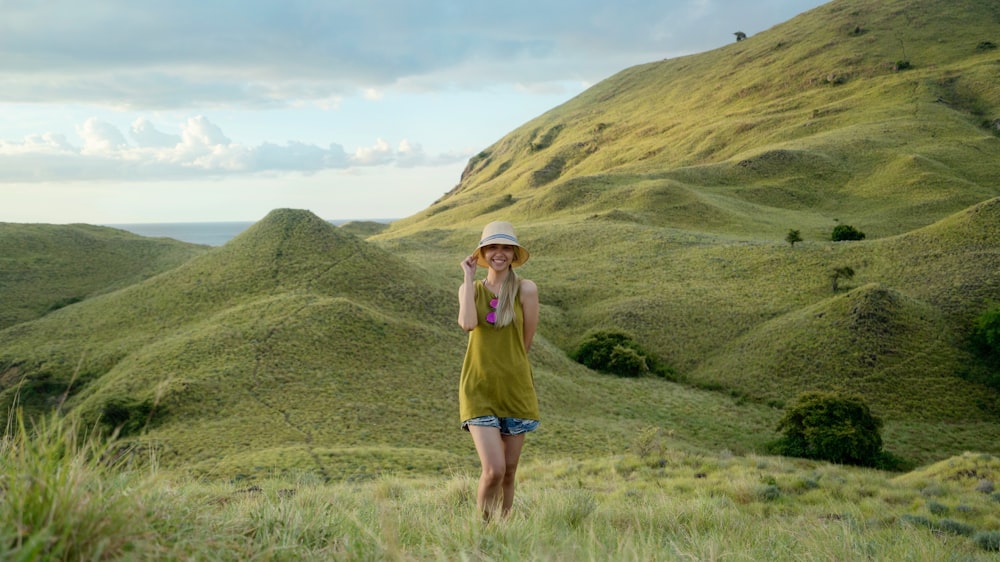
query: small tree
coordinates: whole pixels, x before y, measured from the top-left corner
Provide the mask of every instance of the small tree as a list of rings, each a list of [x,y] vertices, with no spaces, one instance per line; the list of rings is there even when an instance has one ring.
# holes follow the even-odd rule
[[[795,403],[787,410],[776,428],[785,435],[773,446],[778,454],[862,466],[877,466],[883,457],[882,448],[883,444],[880,432],[882,421],[872,413],[859,397],[843,396],[826,392],[808,392],[799,396]]]
[[[799,230],[790,229],[785,237],[785,241],[789,243],[793,248],[795,243],[803,241]]]
[[[971,331],[970,338],[977,351],[985,357],[996,361],[1000,359],[1000,304],[986,311],[976,318]]]
[[[865,234],[850,225],[842,224],[836,226],[833,230],[831,236],[832,241],[857,241],[865,239]]]
[[[839,288],[839,282],[841,278],[850,280],[855,276],[855,271],[849,266],[841,266],[833,269],[830,275],[830,280],[831,278],[833,292],[837,292]]]

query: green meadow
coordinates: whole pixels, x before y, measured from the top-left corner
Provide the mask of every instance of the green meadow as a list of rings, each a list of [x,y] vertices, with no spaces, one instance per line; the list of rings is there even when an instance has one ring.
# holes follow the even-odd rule
[[[1,559],[441,560],[987,560],[999,551],[1000,374],[968,344],[973,321],[1000,301],[1000,54],[996,3],[940,0],[834,1],[757,35],[709,52],[630,67],[516,129],[472,158],[457,185],[425,210],[389,225],[358,223],[335,227],[307,210],[277,209],[222,247],[211,248],[91,226],[0,224],[0,404],[8,419],[0,452]],[[456,324],[460,264],[491,220],[511,220],[532,257],[518,272],[540,285],[541,323],[531,356],[544,419],[527,441],[514,516],[483,527],[474,512],[478,462],[470,438],[458,428],[457,379],[467,337]],[[805,391],[856,394],[883,422],[883,446],[907,468],[897,473],[766,455],[786,407]],[[622,329],[673,369],[673,378],[622,378],[590,370],[569,358],[586,333]],[[866,234],[862,241],[831,241],[834,226],[850,225]],[[832,282],[835,269],[855,272]]]
[[[669,447],[658,432],[641,432],[622,455],[536,460],[524,463],[513,515],[484,525],[475,509],[475,476],[463,470],[437,476],[404,477],[386,474],[367,481],[328,481],[313,474],[264,478],[254,482],[193,479],[159,469],[152,454],[138,470],[117,443],[81,438],[80,426],[48,417],[30,430],[12,417],[0,446],[0,479],[4,492],[0,516],[7,523],[0,528],[0,560],[778,560],[996,560],[1000,554],[1000,494],[985,484],[1000,475],[1000,457],[969,452],[902,475],[793,459],[727,453],[695,454]]]

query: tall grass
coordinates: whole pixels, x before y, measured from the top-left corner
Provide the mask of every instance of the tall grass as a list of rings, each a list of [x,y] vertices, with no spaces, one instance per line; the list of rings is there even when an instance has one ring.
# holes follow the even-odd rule
[[[0,445],[0,560],[711,560],[992,560],[1000,525],[997,494],[986,494],[982,479],[1000,477],[1000,459],[986,455],[965,455],[899,478],[876,471],[770,457],[690,454],[666,450],[583,461],[569,459],[524,465],[513,515],[484,525],[474,507],[475,475],[460,472],[439,478],[382,477],[361,483],[326,483],[313,476],[275,477],[249,485],[244,482],[211,482],[128,465],[122,443],[92,438],[71,420],[49,417],[29,428],[15,414]]]
[[[13,411],[8,419],[7,430],[0,443],[0,533],[0,558],[16,560],[88,560],[117,558],[141,548],[149,539],[149,532],[145,524],[145,514],[135,495],[136,489],[133,479],[117,469],[126,451],[111,443],[82,434],[77,424],[51,416],[37,420],[33,426],[27,427],[23,414]]]

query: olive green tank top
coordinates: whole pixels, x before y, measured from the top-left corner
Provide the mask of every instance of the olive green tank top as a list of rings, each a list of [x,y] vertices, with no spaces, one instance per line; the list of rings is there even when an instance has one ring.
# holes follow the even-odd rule
[[[486,315],[494,309],[489,305],[494,296],[480,281],[475,281],[475,301],[478,319],[477,327],[469,332],[468,344],[460,378],[459,403],[461,421],[489,415],[539,420],[539,410],[533,379],[533,374],[524,345],[524,331],[523,312],[519,293],[514,303],[515,317],[512,323],[499,329],[487,322]]]

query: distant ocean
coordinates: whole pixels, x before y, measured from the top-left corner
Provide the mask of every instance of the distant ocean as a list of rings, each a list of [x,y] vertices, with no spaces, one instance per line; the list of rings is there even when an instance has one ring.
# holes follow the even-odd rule
[[[223,245],[254,224],[254,222],[182,222],[180,223],[147,223],[125,224],[109,224],[103,225],[124,230],[146,237],[165,237],[191,243],[218,246]],[[352,221],[348,220],[329,220],[330,223],[338,226]],[[388,223],[396,219],[369,219],[378,222]]]

